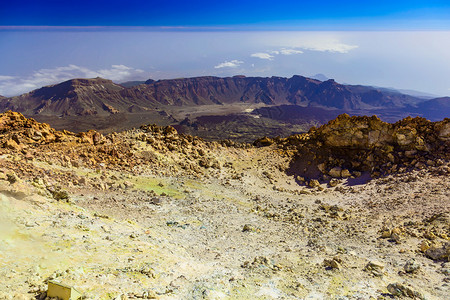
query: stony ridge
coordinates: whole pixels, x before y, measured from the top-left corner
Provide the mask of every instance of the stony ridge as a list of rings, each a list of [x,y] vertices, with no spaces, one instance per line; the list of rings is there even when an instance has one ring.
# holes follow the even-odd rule
[[[411,96],[394,93],[383,92],[372,87],[350,86],[339,84],[332,80],[323,82],[316,80],[296,75],[290,78],[276,77],[267,78],[238,76],[221,78],[211,76],[175,79],[153,81],[149,80],[142,84],[126,88],[102,78],[88,79],[74,79],[58,84],[42,88],[20,96],[0,100],[0,111],[12,110],[17,111],[30,115],[36,114],[49,115],[106,115],[121,112],[128,112],[143,111],[167,105],[174,106],[186,106],[239,103],[263,103],[267,105],[273,105],[292,104],[302,106],[318,106],[342,109],[363,109],[381,107],[402,107],[409,103],[414,103],[419,100]]]
[[[230,141],[218,142],[206,142],[199,138],[179,133],[171,126],[161,127],[154,125],[144,125],[137,129],[105,135],[93,130],[76,134],[65,130],[57,131],[45,123],[40,123],[31,118],[26,118],[20,113],[9,111],[0,115],[0,154],[15,153],[24,160],[37,159],[59,164],[65,167],[77,166],[75,167],[106,168],[116,170],[122,170],[144,165],[150,165],[162,171],[160,173],[175,174],[179,172],[196,177],[203,175],[205,169],[221,167],[214,158],[210,151],[220,149],[224,145],[231,146],[236,144]],[[169,157],[176,162],[176,167],[167,165],[163,157]]]
[[[287,173],[297,175],[302,181],[316,179],[328,182],[333,178],[359,177],[367,173],[374,177],[392,173],[438,165],[450,159],[450,118],[439,122],[431,122],[423,118],[406,118],[393,124],[383,122],[377,117],[352,117],[344,114],[318,128],[311,128],[308,133],[284,138],[271,139],[266,137],[255,141],[254,145],[260,147],[275,144],[293,159]],[[76,134],[68,131],[56,131],[47,124],[28,119],[19,113],[9,111],[0,115],[0,154],[15,151],[26,157],[38,157],[53,156],[45,159],[60,161],[64,165],[85,165],[91,167],[102,165],[111,168],[131,168],[142,164],[162,166],[156,158],[160,155],[168,155],[177,161],[179,171],[198,176],[203,174],[202,169],[211,167],[220,169],[221,166],[214,157],[214,152],[221,148],[249,147],[252,145],[238,144],[231,141],[207,142],[200,138],[179,133],[172,126],[162,127],[154,125],[144,125],[137,129],[104,135],[93,130]],[[153,151],[142,150],[149,146]],[[60,153],[68,154],[61,158]]]
[[[313,179],[328,181],[332,178],[358,177],[366,173],[374,177],[414,169],[422,169],[428,166],[441,165],[450,158],[450,119],[447,118],[439,122],[432,122],[420,117],[413,118],[409,117],[392,124],[381,121],[378,117],[360,117],[343,114],[319,128],[311,128],[307,134],[292,136],[285,139],[272,140],[267,138],[256,141],[256,145],[270,144],[276,142],[283,148],[294,150],[296,158],[292,162],[289,172],[298,175],[301,181]]]

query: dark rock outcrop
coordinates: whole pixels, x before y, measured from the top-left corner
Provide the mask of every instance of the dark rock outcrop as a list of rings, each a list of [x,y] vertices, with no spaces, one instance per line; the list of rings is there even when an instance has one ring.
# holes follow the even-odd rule
[[[280,140],[279,144],[286,149],[293,149],[297,151],[296,157],[292,162],[289,172],[293,174],[309,178],[320,178],[324,180],[335,177],[358,177],[365,172],[370,173],[373,177],[414,168],[420,169],[428,166],[433,166],[443,159],[447,161],[450,157],[450,119],[445,119],[440,122],[431,122],[423,118],[406,118],[393,124],[382,122],[377,116],[367,117],[352,117],[344,114],[318,128],[311,128],[307,134],[299,135]]]

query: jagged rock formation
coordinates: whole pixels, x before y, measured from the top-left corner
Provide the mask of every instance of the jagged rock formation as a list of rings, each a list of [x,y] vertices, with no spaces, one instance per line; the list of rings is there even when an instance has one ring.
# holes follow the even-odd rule
[[[90,115],[97,114],[101,115],[150,109],[166,105],[175,106],[241,103],[262,103],[270,105],[292,104],[302,106],[318,106],[342,109],[363,109],[381,107],[402,107],[408,103],[414,103],[418,100],[413,97],[397,93],[385,92],[369,87],[341,85],[330,79],[325,82],[296,75],[290,78],[274,77],[267,78],[238,76],[222,78],[212,76],[154,81],[150,80],[138,85],[131,84],[126,88],[103,78],[89,79],[74,79],[58,84],[42,88],[20,96],[0,100],[0,111],[12,110],[17,111],[30,115],[36,114],[49,115]]]
[[[311,128],[307,134],[292,136],[286,139],[278,140],[278,143],[287,149],[292,148],[297,151],[296,157],[291,166],[290,172],[297,174],[302,177],[324,179],[350,177],[359,177],[364,172],[368,172],[373,176],[379,176],[414,168],[418,169],[442,163],[450,158],[450,119],[445,119],[440,122],[431,122],[423,118],[406,118],[393,124],[382,122],[377,116],[367,117],[352,117],[344,114],[318,128]],[[256,141],[257,144],[265,141]]]
[[[168,171],[178,172],[174,170],[165,169],[164,164],[157,159],[162,155],[173,156],[178,162],[178,171],[198,177],[202,175],[204,170],[208,168],[221,168],[210,152],[225,145],[231,146],[236,144],[230,141],[221,143],[213,142],[205,142],[201,138],[180,134],[171,126],[161,127],[154,125],[144,125],[138,129],[104,135],[94,130],[76,134],[67,130],[59,131],[55,130],[45,123],[40,123],[30,118],[26,118],[20,113],[9,111],[0,115],[0,154],[13,152],[18,154],[25,160],[33,158],[39,158],[45,161],[56,161],[65,166],[83,166],[95,168],[100,166],[120,170],[132,168],[141,165],[152,165],[156,168],[161,168],[162,172]],[[140,144],[153,150],[133,152]]]
[[[293,157],[288,173],[308,179],[318,179],[328,181],[332,178],[358,177],[368,172],[373,177],[441,164],[450,158],[450,118],[439,122],[431,122],[423,118],[407,118],[394,124],[386,123],[375,117],[351,117],[344,114],[318,128],[311,128],[308,133],[282,138],[273,139],[265,137],[254,142],[255,146],[268,146],[275,143]],[[47,124],[28,119],[19,113],[9,111],[0,115],[0,143],[6,151],[13,150],[29,156],[57,152],[67,153],[70,157],[60,158],[58,153],[53,159],[62,159],[91,166],[102,164],[121,168],[154,163],[154,156],[144,154],[132,155],[132,150],[136,143],[143,143],[161,154],[170,153],[183,156],[178,160],[180,168],[194,174],[201,174],[201,168],[221,168],[212,155],[205,155],[208,151],[222,147],[250,147],[245,144],[236,144],[231,141],[215,142],[208,142],[196,137],[180,134],[171,126],[163,127],[148,125],[121,133],[113,133],[105,136],[93,130],[76,134],[68,131],[56,131]]]

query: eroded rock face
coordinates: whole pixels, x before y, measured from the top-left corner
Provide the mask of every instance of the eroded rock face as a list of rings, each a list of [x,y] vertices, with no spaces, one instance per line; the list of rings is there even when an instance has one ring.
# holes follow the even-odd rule
[[[352,176],[357,177],[364,172],[369,172],[375,176],[396,171],[402,168],[422,168],[428,164],[433,164],[437,158],[448,159],[450,136],[450,119],[445,119],[440,122],[431,122],[423,118],[406,118],[394,124],[390,124],[382,121],[377,116],[367,117],[350,117],[346,113],[318,128],[312,128],[307,134],[284,139],[279,142],[285,149],[298,149],[297,161],[311,156],[314,163],[300,171],[294,163],[291,172],[302,176],[302,172],[311,174],[319,172],[324,175],[335,178]]]
[[[52,128],[46,123],[39,123],[32,119],[27,119],[22,114],[15,112],[9,111],[0,115],[0,134],[7,139],[5,143],[9,145],[9,148],[16,149],[23,144],[44,143],[52,142],[57,140],[57,131]],[[65,134],[60,132],[59,135],[64,135]]]
[[[345,148],[364,149],[388,146],[405,150],[412,149],[423,151],[428,151],[427,143],[435,144],[435,137],[444,141],[450,137],[450,121],[447,119],[441,122],[434,123],[422,118],[406,118],[394,124],[390,124],[382,121],[376,116],[368,117],[351,117],[346,114],[342,114],[327,124],[316,129],[310,130],[310,136],[315,140],[323,143],[325,146],[333,148]]]
[[[353,118],[349,117],[346,113],[333,120],[326,125],[309,132],[314,134],[315,139],[322,141],[326,147],[341,147],[366,148],[372,146],[380,146],[386,143],[391,143],[393,140],[391,124],[383,122],[375,116],[371,117]]]
[[[0,154],[14,154],[20,159],[31,160],[35,159],[52,162],[56,162],[66,167],[77,166],[83,166],[97,168],[129,169],[138,165],[151,165],[164,170],[160,157],[170,155],[177,161],[182,172],[200,177],[206,168],[218,169],[222,168],[215,157],[211,154],[211,150],[223,146],[237,146],[233,144],[221,144],[213,142],[206,142],[199,138],[181,134],[172,126],[162,127],[154,125],[145,125],[140,128],[119,133],[113,133],[106,136],[94,130],[76,134],[68,131],[58,131],[52,128],[47,124],[38,122],[33,119],[27,119],[20,113],[9,111],[0,115]],[[167,170],[168,173],[174,170]]]
[[[443,260],[448,261],[450,257],[450,243],[445,243],[444,245],[440,246],[433,246],[426,250],[425,253],[428,257],[434,260]]]
[[[440,126],[437,126],[437,128],[439,131],[439,132],[438,136],[440,140],[445,141],[450,141],[450,122],[445,122],[447,123],[440,124]]]

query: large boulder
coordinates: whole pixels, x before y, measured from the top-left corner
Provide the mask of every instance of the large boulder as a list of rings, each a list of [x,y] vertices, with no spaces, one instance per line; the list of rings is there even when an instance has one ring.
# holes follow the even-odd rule
[[[297,155],[294,159],[289,172],[295,175],[304,177],[308,179],[317,178],[322,174],[324,179],[330,177],[334,178],[354,176],[369,172],[376,177],[384,173],[394,172],[399,168],[420,168],[438,159],[450,159],[450,119],[445,119],[440,122],[432,122],[420,117],[413,118],[409,117],[392,124],[381,121],[377,116],[351,116],[343,114],[319,128],[311,128],[307,134],[293,136],[283,139],[278,143],[287,149],[297,149]],[[307,158],[309,162],[306,166],[300,162]]]

